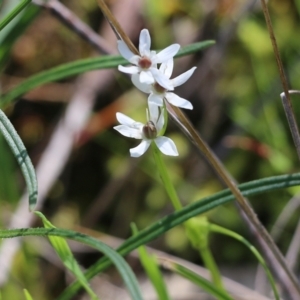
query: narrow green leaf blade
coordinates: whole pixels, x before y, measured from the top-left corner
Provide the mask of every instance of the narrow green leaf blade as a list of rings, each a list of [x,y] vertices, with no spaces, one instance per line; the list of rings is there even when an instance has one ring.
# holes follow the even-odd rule
[[[194,272],[183,266],[177,263],[169,261],[163,260],[164,262],[164,266],[170,270],[171,270],[177,274],[187,279],[200,287],[209,294],[215,297],[220,300],[233,300],[233,299],[221,290],[217,288],[214,284]]]
[[[158,299],[163,300],[169,300],[170,298],[168,294],[166,286],[164,281],[163,276],[158,266],[158,264],[155,256],[148,253],[145,246],[140,246],[138,249],[139,256],[142,264],[147,274],[157,293],[158,297]],[[134,224],[131,225],[134,235],[138,234],[137,226]]]
[[[96,295],[90,287],[88,282],[86,278],[81,270],[70,249],[67,243],[64,238],[62,238],[54,236],[49,236],[49,239],[51,243],[57,254],[60,258],[64,264],[66,268],[68,268],[75,276],[81,284],[92,299],[98,299],[97,295]],[[36,211],[35,214],[41,218],[43,222],[45,228],[57,228],[40,212]]]
[[[215,44],[215,41],[211,40],[206,40],[208,41],[203,41],[195,43],[185,46],[180,49],[178,53],[175,57],[176,58],[192,54],[198,52],[207,48]]]
[[[2,39],[0,34],[0,70],[2,70],[7,63],[11,52],[11,49],[18,37],[22,35],[29,25],[35,18],[39,13],[41,9],[38,7],[34,5],[29,5],[22,14],[22,15],[16,24],[10,24],[11,28],[8,30],[8,27],[5,28],[8,32]]]
[[[31,1],[32,0],[24,0],[16,6],[0,23],[0,31],[16,17]]]
[[[28,191],[29,197],[29,207],[31,211],[36,207],[38,192],[37,180],[34,168],[23,143],[12,124],[11,123],[4,113],[0,109],[0,130],[10,147],[20,166],[25,179]]]
[[[22,291],[24,291],[24,295],[26,300],[33,300],[33,299],[29,292],[25,289]]]
[[[96,239],[81,233],[72,231],[70,230],[54,228],[20,228],[22,229],[0,230],[0,238],[11,238],[23,236],[55,236],[76,241],[87,245],[96,249],[105,254],[110,261],[115,265],[123,279],[124,282],[127,287],[132,299],[137,300],[141,300],[143,299],[140,291],[138,282],[133,272],[126,262],[122,256],[113,249],[108,246],[104,243]],[[73,297],[70,294],[66,297]]]

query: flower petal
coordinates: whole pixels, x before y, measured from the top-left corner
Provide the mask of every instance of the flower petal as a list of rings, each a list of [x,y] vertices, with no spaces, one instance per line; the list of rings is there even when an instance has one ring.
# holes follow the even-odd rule
[[[166,108],[162,107],[161,109],[159,118],[156,124],[156,128],[158,133],[160,133],[160,132],[162,129],[164,125],[164,109]]]
[[[151,105],[163,106],[163,95],[159,95],[154,93],[151,93],[148,98],[148,104]]]
[[[136,121],[125,115],[121,113],[117,112],[116,115],[116,117],[119,123],[122,125],[132,126],[132,125],[137,122]]]
[[[135,74],[131,76],[132,83],[136,86],[134,87],[136,87],[143,92],[148,94],[150,93],[152,89],[152,85],[151,84],[143,83],[140,82],[140,76],[139,74]]]
[[[142,155],[146,152],[149,147],[151,143],[151,141],[149,140],[143,140],[137,147],[133,148],[130,149],[130,153],[131,157],[138,157]]]
[[[126,60],[130,61],[130,60],[135,54],[132,52],[131,51],[127,46],[125,42],[121,40],[120,39],[117,43],[117,46],[120,53]]]
[[[159,114],[159,109],[157,105],[152,102],[151,102],[149,103],[148,104],[149,112],[150,116],[150,120],[155,124],[156,127],[157,120],[158,122]]]
[[[158,137],[154,140],[157,146],[162,153],[166,155],[173,156],[178,156],[178,153],[177,148],[174,142],[169,138],[163,136],[159,136],[161,137]]]
[[[154,83],[154,79],[151,72],[149,71],[144,71],[144,70],[140,72],[140,76],[139,79],[141,83],[151,84]]]
[[[155,58],[153,58],[152,62],[155,63],[161,63],[165,62],[174,57],[179,50],[180,49],[180,45],[178,44],[172,44],[158,53]]]
[[[193,109],[193,105],[189,101],[185,99],[180,97],[177,95],[173,93],[166,93],[165,97],[169,103],[170,103],[175,106],[183,108],[192,110]]]
[[[191,77],[194,72],[196,68],[197,67],[194,67],[180,75],[175,78],[171,80],[173,84],[174,88],[175,87],[179,86],[183,84]]]
[[[160,69],[159,67],[159,71],[163,73],[168,79],[171,77],[173,71],[174,61],[175,60],[171,59],[166,62],[161,64]]]
[[[135,66],[124,67],[124,66],[119,65],[118,68],[119,71],[129,74],[137,74],[139,72],[139,68]]]
[[[141,56],[145,56],[149,57],[150,56],[151,38],[148,30],[147,29],[143,29],[140,34],[139,41],[139,51]]]
[[[161,72],[155,68],[151,67],[150,70],[151,74],[152,72],[153,77],[158,84],[164,88],[168,90],[174,90],[174,88],[171,80],[168,78]]]
[[[114,126],[113,128],[123,135],[130,138],[141,139],[142,139],[142,131],[138,129],[129,127],[130,126],[124,125],[116,125],[118,126]]]

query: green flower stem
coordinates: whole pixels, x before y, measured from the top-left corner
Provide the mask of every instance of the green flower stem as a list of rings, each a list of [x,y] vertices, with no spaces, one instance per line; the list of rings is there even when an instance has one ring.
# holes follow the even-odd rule
[[[256,248],[242,236],[232,231],[217,225],[213,224],[209,224],[208,227],[209,230],[215,232],[225,235],[229,236],[239,241],[248,247],[249,249],[255,256],[264,269],[271,285],[276,300],[280,300],[280,297],[278,291],[276,287],[275,281],[265,261]]]
[[[220,272],[211,252],[209,246],[209,241],[208,237],[209,233],[209,222],[205,216],[201,216],[199,217],[194,217],[188,220],[185,224],[187,235],[192,244],[194,248],[198,250],[201,257],[202,257],[205,267],[211,272],[212,281],[218,289],[225,293],[229,296],[223,285]]]
[[[184,224],[187,231],[187,235],[193,245],[199,252],[207,269],[210,270],[211,276],[214,283],[218,288],[225,292],[226,292],[223,286],[220,273],[208,246],[208,237],[201,229],[203,228],[195,218],[189,220]],[[161,153],[155,143],[151,143],[151,145],[154,155],[155,160],[160,176],[165,188],[167,193],[171,200],[173,206],[176,211],[182,210],[182,205],[179,199],[175,189],[171,181],[162,157]]]
[[[152,142],[151,145],[153,152],[156,164],[157,167],[162,181],[169,197],[170,197],[172,204],[176,211],[182,209],[182,206],[175,189],[171,181],[165,165],[163,161],[162,156],[160,151],[154,142]]]
[[[0,23],[0,31],[22,11],[31,1],[32,0],[24,0],[12,10]]]

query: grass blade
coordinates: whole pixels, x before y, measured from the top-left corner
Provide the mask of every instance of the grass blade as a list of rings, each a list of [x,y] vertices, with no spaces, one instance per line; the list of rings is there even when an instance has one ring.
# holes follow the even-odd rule
[[[66,268],[70,270],[75,276],[82,286],[93,300],[98,299],[97,295],[95,294],[89,285],[89,284],[72,253],[67,243],[64,238],[62,238],[54,236],[49,236],[49,239],[51,243],[57,254],[64,264]],[[57,228],[40,212],[35,211],[37,212],[34,213],[41,218],[43,222],[45,228]]]
[[[140,246],[138,249],[139,256],[141,263],[149,278],[157,293],[158,297],[159,300],[169,300],[170,298],[168,294],[166,286],[164,281],[163,276],[159,269],[157,260],[155,256],[148,253],[145,246]],[[134,235],[138,234],[137,226],[134,224],[131,225]]]
[[[38,191],[37,180],[34,168],[23,143],[21,139],[11,123],[4,113],[0,109],[0,130],[10,147],[20,166],[25,179],[28,191],[29,197],[29,206],[30,210],[33,210],[37,202]]]
[[[234,299],[227,295],[229,294],[224,293],[221,289],[219,289],[212,283],[211,282],[192,271],[185,267],[179,264],[166,259],[158,258],[159,262],[163,264],[163,266],[181,276],[187,279],[200,287],[209,294],[215,297],[220,300],[232,300]]]
[[[16,17],[31,1],[32,0],[24,0],[16,6],[0,23],[0,31]]]
[[[143,299],[140,291],[138,282],[133,272],[122,256],[113,249],[108,246],[104,243],[96,239],[81,233],[69,230],[56,228],[20,228],[22,229],[0,230],[0,238],[11,238],[23,236],[55,236],[76,241],[87,245],[98,250],[104,254],[115,266],[118,270],[124,281],[133,300],[141,300]]]
[[[30,294],[26,289],[22,290],[24,291],[24,295],[26,300],[33,300],[33,299]]]

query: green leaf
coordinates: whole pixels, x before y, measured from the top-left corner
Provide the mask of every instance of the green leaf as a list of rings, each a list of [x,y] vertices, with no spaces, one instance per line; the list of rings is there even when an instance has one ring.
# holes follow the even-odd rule
[[[208,226],[210,231],[216,232],[225,235],[229,236],[244,244],[253,254],[261,265],[265,271],[271,285],[276,300],[280,300],[280,297],[276,286],[275,281],[265,261],[256,248],[247,240],[242,236],[232,231],[220,226],[213,224],[210,223]]]
[[[221,205],[225,204],[235,199],[231,192],[227,189],[188,205],[181,210],[173,213],[161,219],[152,225],[140,231],[137,235],[126,240],[117,250],[122,255],[126,255],[140,246],[145,244],[153,240],[177,225],[181,224],[191,218],[206,212]],[[238,186],[244,196],[252,196],[264,193],[269,191],[273,191],[284,188],[300,185],[300,173],[270,177],[245,183]],[[102,258],[87,270],[85,274],[88,279],[92,278],[107,268],[111,264],[107,258]],[[80,287],[77,281],[66,289],[57,300],[62,300],[71,299],[72,297]]]
[[[24,12],[16,24],[9,29],[8,32],[5,37],[1,39],[1,34],[0,37],[0,69],[2,69],[6,65],[13,45],[19,36],[21,36],[24,31],[26,30],[29,25],[34,19],[37,16],[41,9],[38,7],[34,5],[29,5],[25,10]],[[6,26],[5,31],[7,28]]]
[[[148,254],[148,253],[145,246],[140,246],[138,249],[139,256],[144,269],[146,272],[157,293],[158,297],[158,299],[163,300],[169,300],[170,298],[168,294],[166,286],[164,281],[163,276],[159,269],[156,257],[153,255]],[[134,234],[135,235],[139,234],[137,228],[135,224],[132,224],[131,227]]]
[[[22,290],[24,291],[24,295],[26,300],[33,300],[33,299],[30,294],[26,289]]]
[[[23,236],[55,236],[76,241],[87,245],[91,247],[96,249],[105,254],[109,261],[110,261],[115,265],[123,279],[124,282],[127,287],[132,299],[137,300],[141,300],[143,299],[140,291],[138,282],[133,272],[128,265],[122,256],[115,251],[104,243],[96,239],[81,233],[69,230],[64,229],[52,228],[20,228],[22,229],[0,230],[0,238],[11,238]]]
[[[31,1],[32,0],[24,0],[16,6],[0,23],[0,31],[16,17]]]
[[[209,294],[215,297],[220,300],[233,300],[233,299],[221,290],[216,287],[216,286],[206,279],[202,277],[194,272],[179,264],[174,262],[163,260],[164,262],[164,266],[181,276],[187,279],[200,287]]]
[[[113,56],[110,55],[106,56],[85,59],[65,64],[59,66],[43,72],[37,74],[25,80],[20,84],[10,91],[1,97],[0,102],[0,107],[3,107],[15,99],[16,99],[25,93],[43,84],[66,78],[72,76],[76,75],[93,70],[98,70],[102,69],[115,68],[119,65],[127,65],[128,61],[124,59],[120,56]],[[181,49],[176,57],[187,55],[203,49],[214,43],[213,41],[206,41],[198,43],[192,44]]]
[[[53,247],[60,258],[64,264],[66,268],[70,270],[75,276],[81,284],[92,299],[98,299],[97,295],[96,295],[90,287],[88,282],[85,277],[73,255],[65,239],[59,237],[51,236],[50,235],[49,239]],[[37,212],[34,213],[41,218],[43,222],[45,228],[57,228],[53,225],[52,225],[50,221],[40,212],[35,211]]]
[[[4,200],[12,204],[17,202],[20,198],[19,187],[17,178],[15,170],[16,170],[16,164],[14,156],[12,153],[3,136],[0,133],[0,167],[0,200]]]
[[[20,166],[25,179],[28,191],[29,197],[29,206],[30,210],[33,210],[35,206],[37,201],[38,189],[37,184],[37,180],[34,168],[23,143],[13,126],[9,120],[4,113],[0,109],[0,130],[10,147]]]

